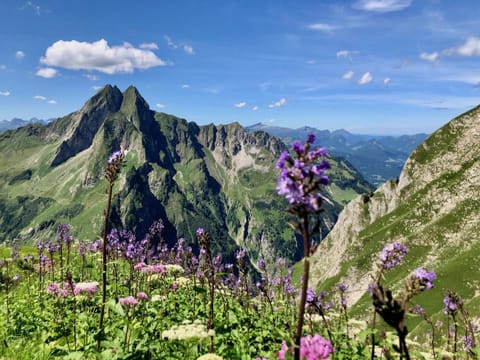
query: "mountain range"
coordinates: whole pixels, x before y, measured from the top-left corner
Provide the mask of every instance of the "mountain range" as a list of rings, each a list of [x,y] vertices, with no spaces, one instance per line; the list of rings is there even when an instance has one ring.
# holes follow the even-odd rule
[[[153,221],[161,218],[165,225],[163,236],[171,244],[183,236],[188,244],[195,244],[195,230],[201,226],[211,234],[214,249],[230,258],[239,247],[246,247],[252,260],[262,257],[271,260],[281,256],[293,260],[301,258],[303,245],[286,220],[287,201],[276,194],[275,186],[278,173],[275,164],[281,152],[288,148],[282,141],[262,131],[249,133],[237,123],[201,126],[175,116],[153,111],[133,85],[122,92],[115,86],[107,85],[94,96],[79,110],[45,124],[36,123],[0,133],[0,242],[15,236],[26,242],[52,238],[57,225],[70,222],[78,239],[94,239],[99,237],[106,200],[106,182],[103,177],[107,160],[114,151],[125,149],[125,164],[116,185],[111,219],[115,227],[133,230],[138,238],[143,236]],[[327,189],[327,195],[333,203],[327,206],[323,217],[322,234],[328,233],[343,206],[359,194],[372,192],[372,188],[347,160],[331,157],[332,169],[330,176],[332,183]]]
[[[480,274],[477,268],[480,258],[480,155],[478,150],[480,142],[480,107],[476,107],[454,119],[435,132],[411,153],[398,179],[388,181],[371,194],[360,196],[350,202],[340,213],[337,223],[312,257],[312,286],[327,289],[342,281],[349,286],[349,303],[360,313],[371,311],[371,301],[366,290],[374,275],[379,254],[384,246],[398,241],[408,247],[408,252],[403,263],[398,267],[389,271],[385,280],[396,294],[402,288],[405,277],[417,267],[435,271],[437,275],[435,288],[416,299],[434,319],[442,316],[443,298],[447,289],[455,290],[464,298],[465,306],[476,319],[480,309],[480,300],[478,293],[480,286]]]
[[[0,120],[0,133],[7,130],[14,129],[34,123],[35,123],[45,124],[55,119],[44,120],[36,118],[31,118],[30,120],[26,120],[18,118],[14,118],[10,120]]]
[[[398,177],[408,156],[429,135],[422,133],[413,135],[387,136],[353,134],[343,129],[331,131],[327,130],[321,130],[310,127],[303,127],[296,129],[275,126],[259,123],[245,127],[249,131],[256,131],[261,130],[280,138],[285,142],[289,143],[294,140],[298,140],[305,139],[306,135],[312,133],[316,135],[316,144],[326,147],[334,156],[346,158],[363,176],[368,181],[376,187],[390,179],[394,179]]]

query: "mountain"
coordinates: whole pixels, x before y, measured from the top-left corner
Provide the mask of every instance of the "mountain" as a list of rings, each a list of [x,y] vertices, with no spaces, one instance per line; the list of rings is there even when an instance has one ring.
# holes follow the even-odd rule
[[[212,235],[214,250],[231,257],[239,246],[247,247],[252,260],[261,256],[271,259],[281,256],[297,260],[304,249],[286,220],[286,200],[276,194],[275,188],[278,171],[275,167],[276,161],[286,145],[278,139],[263,132],[249,133],[237,123],[201,126],[168,114],[152,111],[137,89],[131,86],[122,93],[117,87],[107,85],[88,101],[80,110],[43,125],[37,123],[0,133],[0,241],[16,236],[27,241],[49,238],[58,224],[71,223],[78,239],[96,239],[100,233],[106,199],[106,185],[103,174],[109,154],[122,148],[126,150],[125,165],[116,184],[111,219],[116,227],[133,230],[138,237],[142,237],[154,220],[161,219],[165,222],[164,238],[171,243],[183,236],[188,244],[195,244],[195,231],[199,226],[204,228]],[[325,235],[333,225],[342,207],[360,193],[369,193],[373,189],[346,160],[331,158],[333,184],[326,189],[334,204],[326,209],[322,231]]]
[[[31,120],[25,120],[18,118],[14,118],[10,120],[1,120],[0,123],[0,133],[7,130],[13,129],[30,124],[34,123],[38,123],[45,124],[53,119],[49,120],[45,120],[34,118],[29,119]]]
[[[385,245],[398,241],[406,245],[409,251],[402,265],[390,271],[386,279],[396,290],[411,271],[419,267],[435,271],[437,275],[436,287],[417,299],[429,314],[441,313],[446,289],[456,290],[465,300],[466,307],[478,315],[480,299],[477,295],[480,284],[480,274],[476,268],[480,258],[480,154],[478,150],[480,142],[480,106],[470,111],[456,118],[435,132],[413,151],[409,157],[397,181],[388,181],[369,196],[362,195],[350,202],[342,211],[335,226],[313,256],[312,262],[313,286],[328,288],[341,281],[349,285],[349,304],[355,304],[358,312],[371,308],[371,302],[365,292],[372,279],[371,275],[379,254]]]
[[[258,123],[245,128],[249,131],[254,131],[261,130],[278,137],[288,143],[294,140],[304,139],[307,134],[312,133],[316,134],[317,138],[316,143],[327,148],[333,155],[347,159],[356,168],[357,168],[367,181],[376,186],[378,186],[390,179],[394,179],[398,177],[408,156],[420,143],[426,139],[427,134],[404,135],[398,136],[381,136],[353,134],[343,129],[331,131],[327,130],[320,130],[309,127],[304,127],[296,129],[266,125],[261,123]]]

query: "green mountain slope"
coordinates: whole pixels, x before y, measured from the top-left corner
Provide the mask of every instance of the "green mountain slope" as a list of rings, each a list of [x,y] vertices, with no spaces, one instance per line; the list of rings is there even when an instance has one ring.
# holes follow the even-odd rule
[[[356,311],[362,312],[370,302],[365,292],[373,274],[378,255],[386,244],[400,241],[408,246],[409,251],[403,264],[390,272],[386,280],[398,288],[410,272],[419,266],[437,272],[437,286],[426,295],[422,295],[419,300],[429,312],[438,313],[443,306],[442,301],[446,289],[456,289],[466,300],[466,306],[477,314],[480,306],[478,291],[480,287],[480,273],[475,269],[480,257],[480,156],[478,149],[480,142],[480,106],[452,120],[433,134],[411,153],[397,182],[391,181],[382,186],[370,196],[360,196],[347,205],[340,215],[337,224],[315,254],[313,268],[314,286],[327,288],[341,281],[349,285],[350,304],[356,303]]]
[[[43,126],[36,124],[0,133],[0,242],[15,236],[30,242],[50,236],[58,224],[71,222],[77,237],[93,239],[99,237],[106,198],[106,184],[103,173],[109,154],[121,148],[126,151],[125,166],[115,187],[112,217],[115,226],[132,230],[141,238],[152,222],[160,218],[165,222],[164,238],[171,243],[183,236],[189,244],[195,242],[195,230],[201,226],[210,232],[214,241],[214,249],[230,257],[238,246],[248,247],[251,258],[263,257],[271,259],[281,256],[291,259],[299,258],[302,251],[301,244],[285,220],[286,201],[276,194],[275,188],[278,171],[274,168],[277,158],[286,147],[281,141],[263,132],[248,133],[238,124],[200,126],[174,116],[152,111],[135,87],[130,87],[122,93],[117,87],[108,85],[85,103],[82,109]],[[322,232],[327,233],[334,223],[342,207],[360,193],[370,193],[371,188],[347,161],[332,159],[333,168],[331,175],[334,184],[328,188],[328,195],[335,203],[326,210]]]

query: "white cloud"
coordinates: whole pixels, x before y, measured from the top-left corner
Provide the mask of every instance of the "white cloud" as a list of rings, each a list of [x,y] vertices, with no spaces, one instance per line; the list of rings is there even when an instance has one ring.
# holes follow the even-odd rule
[[[439,53],[438,52],[428,53],[424,52],[419,55],[419,57],[422,61],[423,60],[433,63],[437,62],[437,61],[439,57]]]
[[[331,32],[339,27],[323,23],[315,23],[308,26],[309,29],[314,30],[326,32]]]
[[[384,86],[388,86],[391,82],[391,79],[387,77],[388,78],[384,78],[383,83]]]
[[[59,40],[47,48],[45,56],[40,59],[40,63],[50,66],[54,66],[74,70],[94,70],[109,74],[122,73],[132,73],[136,69],[146,69],[157,66],[163,66],[169,64],[156,56],[151,50],[136,48],[129,43],[125,43],[119,46],[109,46],[106,40],[102,39],[93,43],[81,42],[75,40],[69,41]]]
[[[346,73],[342,75],[342,79],[346,80],[350,80],[353,77],[354,73],[353,71],[350,71],[346,72]]]
[[[100,86],[92,86],[92,88],[94,91],[98,91],[104,87]]]
[[[283,106],[287,103],[287,99],[285,98],[281,98],[281,99],[275,102],[271,102],[273,103],[269,104],[269,108],[279,107]]]
[[[97,81],[98,79],[98,77],[94,75],[90,74],[84,74],[83,76],[92,81]]]
[[[165,35],[164,34],[164,38],[167,43],[168,46],[173,49],[177,49],[178,47],[178,45],[172,41],[172,40],[169,36]]]
[[[6,96],[4,97],[9,96],[10,96],[11,93],[8,91],[0,91],[0,96]]]
[[[358,0],[353,6],[354,8],[366,11],[376,12],[380,13],[384,13],[398,11],[402,10],[410,6],[412,0]]]
[[[45,96],[37,95],[33,97],[34,99],[44,101],[47,99]]]
[[[22,51],[20,50],[15,52],[17,53],[15,54],[16,58],[21,59],[25,57],[25,53]]]
[[[139,45],[139,48],[144,49],[154,50],[158,50],[159,48],[157,44],[153,42],[151,43],[143,43]]]
[[[362,75],[362,77],[357,81],[358,85],[365,85],[369,83],[373,80],[373,77],[371,73],[369,72],[367,72]]]
[[[54,100],[48,100],[48,103],[51,104],[56,104],[58,103]]]
[[[166,107],[166,105],[159,103],[158,104],[157,102],[156,107],[162,109]]]
[[[237,103],[233,105],[238,108],[242,108],[246,106],[248,104],[245,102],[239,102],[241,103]]]
[[[252,109],[253,111],[257,111],[259,108],[259,106],[256,106],[252,107]]]
[[[352,55],[358,54],[359,52],[360,51],[343,50],[339,50],[341,51],[337,51],[336,54],[337,59],[342,59],[344,58],[350,60],[348,61],[352,61]]]
[[[190,55],[194,55],[195,53],[193,47],[189,45],[184,45],[183,48],[186,53]]]
[[[188,84],[185,84],[181,85],[182,90],[183,89],[187,89],[190,88],[190,85]]]
[[[471,36],[465,42],[465,43],[458,47],[445,50],[444,53],[448,55],[471,56],[480,56],[480,38]]]
[[[40,68],[36,73],[36,75],[41,77],[48,78],[52,78],[56,76],[57,72],[57,70],[52,68]]]

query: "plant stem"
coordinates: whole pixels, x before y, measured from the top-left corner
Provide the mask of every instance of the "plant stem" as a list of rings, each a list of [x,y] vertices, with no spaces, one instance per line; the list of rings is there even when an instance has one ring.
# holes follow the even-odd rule
[[[306,297],[308,285],[309,276],[309,272],[310,242],[310,238],[308,228],[309,227],[308,220],[308,213],[305,212],[301,214],[300,219],[302,228],[302,232],[304,243],[304,268],[302,285],[301,294],[301,298],[299,306],[299,312],[296,332],[295,339],[295,360],[300,360],[300,342],[302,334],[304,319]]]
[[[100,315],[99,319],[97,345],[97,350],[100,350],[101,343],[101,339],[103,335],[103,326],[105,309],[107,281],[107,239],[109,220],[111,204],[112,195],[114,182],[110,180],[109,184],[107,204],[105,212],[105,218],[103,231],[102,236],[103,243],[102,250],[102,298]]]

